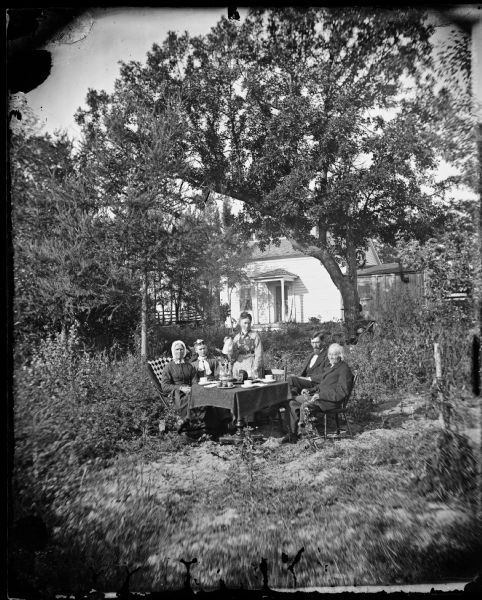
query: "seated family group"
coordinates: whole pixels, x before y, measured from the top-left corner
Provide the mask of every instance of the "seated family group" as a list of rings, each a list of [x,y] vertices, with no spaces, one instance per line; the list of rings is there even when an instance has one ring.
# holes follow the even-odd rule
[[[290,392],[289,408],[290,418],[290,430],[285,441],[296,441],[299,436],[299,427],[304,425],[309,415],[314,411],[328,411],[340,407],[343,401],[349,394],[353,385],[353,375],[349,367],[343,359],[343,347],[336,343],[324,347],[324,333],[318,333],[311,339],[312,351],[299,375],[289,375],[287,380]],[[214,380],[218,377],[224,364],[213,357],[209,356],[208,347],[204,340],[198,339],[193,346],[197,357],[190,362],[186,361],[187,349],[185,343],[179,340],[174,342],[171,347],[172,359],[164,368],[161,377],[162,391],[171,397],[181,419],[178,431],[182,431],[189,427],[191,387],[203,377]],[[250,313],[241,313],[239,321],[240,331],[233,339],[227,338],[223,349],[233,377],[237,379],[248,376],[253,379],[263,377],[264,371],[262,342],[259,334],[251,329],[252,319]],[[225,429],[232,422],[232,414],[228,409],[208,406],[197,409],[197,416],[203,420],[206,430],[214,432]]]

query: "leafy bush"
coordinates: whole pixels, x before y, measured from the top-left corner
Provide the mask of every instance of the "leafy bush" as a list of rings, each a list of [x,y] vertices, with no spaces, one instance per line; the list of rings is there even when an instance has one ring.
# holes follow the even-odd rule
[[[155,358],[165,354],[170,355],[170,350],[172,342],[179,339],[185,342],[188,347],[192,347],[195,341],[200,338],[205,340],[212,351],[216,348],[221,349],[223,345],[223,340],[225,336],[233,334],[230,329],[222,325],[205,325],[201,326],[187,325],[172,325],[166,326],[156,325],[151,328],[148,337],[148,358]]]
[[[123,446],[125,441],[147,435],[155,427],[162,408],[145,368],[138,357],[129,355],[120,361],[112,361],[104,352],[90,355],[79,348],[79,340],[74,329],[65,337],[58,335],[43,341],[34,352],[30,364],[16,369],[14,375],[16,459],[15,469],[17,486],[26,489],[33,484],[39,495],[59,496],[66,490],[74,494],[78,483],[80,469],[84,466],[113,457]]]
[[[435,374],[434,352],[433,347],[434,342],[439,342],[442,358],[442,367],[444,378],[450,385],[461,388],[466,386],[470,376],[470,363],[469,324],[456,307],[446,306],[425,306],[409,295],[393,296],[371,335],[363,336],[356,345],[347,347],[348,361],[359,373],[358,394],[367,394],[376,402],[394,391],[415,392],[428,390]]]
[[[299,324],[289,323],[283,325],[280,329],[262,332],[261,335],[265,357],[265,366],[278,368],[285,365],[291,373],[300,373],[307,357],[311,352],[310,339],[321,331],[324,335],[324,343],[343,342],[345,335],[342,323],[336,321],[320,323],[317,318],[316,323]]]

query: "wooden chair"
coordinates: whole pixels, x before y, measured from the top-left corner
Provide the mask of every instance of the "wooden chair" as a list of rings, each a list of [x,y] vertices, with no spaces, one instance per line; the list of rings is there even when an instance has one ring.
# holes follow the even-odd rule
[[[147,361],[147,367],[148,371],[162,402],[169,414],[173,414],[174,410],[169,395],[163,392],[161,384],[161,377],[164,367],[173,359],[170,357],[161,357],[154,360]]]
[[[164,367],[173,359],[170,357],[162,357],[147,362],[147,368],[150,376],[154,384],[162,402],[166,410],[166,417],[171,418],[179,425],[181,419],[174,405],[172,397],[170,394],[163,392],[161,384],[161,377]],[[197,409],[191,410],[191,426],[184,430],[190,435],[197,436],[201,434],[203,429],[200,421],[196,414]],[[159,426],[160,431],[164,431],[165,423],[165,419],[160,419]],[[164,426],[161,428],[161,423]]]
[[[337,416],[342,415],[345,420],[350,437],[353,437],[349,422],[346,415],[348,402],[352,396],[358,377],[358,371],[354,375],[353,384],[350,392],[342,402],[340,408],[328,410],[320,411],[323,416],[324,424],[324,439],[327,440],[327,417],[330,415],[334,415],[337,429],[337,435],[340,435],[339,417]],[[320,424],[320,416],[314,416],[309,419],[312,425],[315,426]]]

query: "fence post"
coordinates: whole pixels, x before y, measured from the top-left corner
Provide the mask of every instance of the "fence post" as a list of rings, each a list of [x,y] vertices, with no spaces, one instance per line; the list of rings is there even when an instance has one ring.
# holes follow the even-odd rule
[[[449,409],[446,402],[445,395],[445,389],[442,372],[442,365],[440,348],[439,343],[435,342],[434,345],[435,377],[434,383],[436,388],[439,405],[440,414],[439,415],[439,420],[444,429],[449,429]]]

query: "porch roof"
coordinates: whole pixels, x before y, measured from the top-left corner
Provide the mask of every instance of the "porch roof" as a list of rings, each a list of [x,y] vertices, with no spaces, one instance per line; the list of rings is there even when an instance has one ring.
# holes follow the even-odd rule
[[[250,278],[256,281],[281,280],[288,281],[293,281],[298,278],[298,275],[289,272],[284,269],[279,268],[262,273],[253,274]]]

